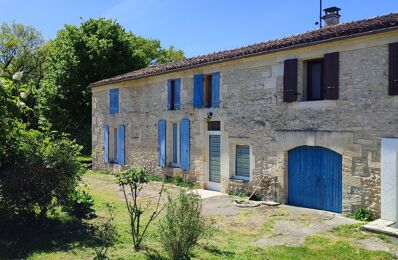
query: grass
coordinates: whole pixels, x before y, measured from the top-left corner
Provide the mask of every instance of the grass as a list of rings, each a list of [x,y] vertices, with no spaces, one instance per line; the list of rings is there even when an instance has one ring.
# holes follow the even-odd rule
[[[82,156],[78,156],[77,159],[79,162],[84,163],[91,163],[92,161],[92,157],[89,155],[80,155]]]
[[[366,259],[392,259],[391,254],[374,251],[370,251],[356,247],[348,241],[344,240],[333,240],[333,239],[321,236],[312,236],[306,238],[304,245],[298,247],[278,246],[267,250],[266,255],[271,259],[342,259],[359,260]]]
[[[97,217],[93,219],[81,222],[71,220],[67,218],[56,220],[47,228],[43,230],[36,228],[23,231],[15,231],[13,235],[6,236],[4,232],[0,232],[0,258],[59,259],[92,259],[94,255],[92,240],[91,224],[102,222],[107,215],[105,203],[112,203],[115,209],[115,222],[118,232],[117,240],[109,251],[109,259],[164,259],[165,255],[157,239],[157,221],[149,229],[144,247],[141,252],[133,252],[129,229],[129,217],[124,204],[124,200],[120,195],[113,175],[107,175],[96,173],[87,173],[84,178],[85,182],[89,184],[89,190],[94,198]],[[273,229],[276,221],[280,218],[287,217],[288,213],[282,209],[276,209],[267,215],[258,210],[245,210],[233,216],[215,216],[216,229],[212,238],[200,241],[200,245],[194,248],[192,258],[197,259],[393,259],[388,253],[364,250],[354,245],[351,241],[352,236],[359,232],[359,226],[355,225],[342,226],[335,229],[328,235],[323,236],[315,235],[307,238],[302,246],[285,246],[259,247],[253,246],[254,242],[261,238],[275,236]],[[254,214],[259,223],[252,224]]]
[[[370,236],[370,234],[362,231],[361,232],[360,228],[363,224],[362,222],[360,223],[343,225],[335,227],[332,230],[332,232],[342,237],[352,238],[359,239],[364,239]]]

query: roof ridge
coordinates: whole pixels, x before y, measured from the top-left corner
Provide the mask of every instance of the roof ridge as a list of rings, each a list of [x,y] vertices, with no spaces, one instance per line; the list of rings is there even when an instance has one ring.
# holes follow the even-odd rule
[[[118,75],[110,78],[91,83],[89,87],[93,87],[127,80],[157,75],[183,69],[229,60],[263,54],[272,51],[280,50],[286,48],[315,43],[327,40],[332,40],[343,37],[360,35],[364,33],[370,33],[378,30],[398,27],[398,13],[389,13],[389,14],[377,16],[355,21],[349,21],[317,29],[290,35],[266,41],[250,44],[244,46],[231,49],[218,51],[202,55],[195,56],[178,61],[152,66]]]

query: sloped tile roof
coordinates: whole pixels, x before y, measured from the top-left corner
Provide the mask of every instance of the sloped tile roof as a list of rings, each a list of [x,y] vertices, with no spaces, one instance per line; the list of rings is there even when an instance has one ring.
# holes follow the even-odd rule
[[[138,70],[119,75],[92,83],[89,87],[94,87],[127,80],[135,79],[157,75],[204,65],[237,59],[257,55],[263,54],[288,48],[303,46],[311,44],[340,39],[341,38],[357,36],[385,30],[389,29],[398,28],[398,12],[357,21],[344,23],[315,30],[274,40],[264,42],[230,50],[222,51],[200,56],[189,58],[176,62],[151,66]]]

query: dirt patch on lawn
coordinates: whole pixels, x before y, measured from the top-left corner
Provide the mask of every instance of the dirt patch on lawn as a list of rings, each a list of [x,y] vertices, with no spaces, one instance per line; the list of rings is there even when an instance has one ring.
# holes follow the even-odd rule
[[[316,235],[322,235],[341,239],[343,237],[348,240],[359,246],[369,250],[377,250],[390,252],[396,255],[398,251],[398,244],[389,238],[379,238],[377,235],[360,231],[358,221],[345,217],[340,214],[285,205],[271,206],[264,205],[253,208],[242,208],[237,206],[234,202],[238,197],[224,195],[211,196],[203,199],[203,213],[205,216],[213,219],[216,227],[225,232],[233,232],[246,239],[254,246],[266,247],[278,245],[297,246],[303,245],[306,238]],[[101,190],[112,190],[119,196],[120,200],[124,200],[123,192],[116,182],[116,178],[112,175],[86,174],[83,178],[84,183],[89,184],[90,188],[101,192]],[[180,188],[172,184],[163,184],[159,182],[150,182],[143,188],[141,200],[157,200],[159,195],[159,191],[163,186],[166,190],[160,203],[165,203],[168,194],[175,194]],[[335,229],[341,226],[351,228],[345,235],[335,231]]]

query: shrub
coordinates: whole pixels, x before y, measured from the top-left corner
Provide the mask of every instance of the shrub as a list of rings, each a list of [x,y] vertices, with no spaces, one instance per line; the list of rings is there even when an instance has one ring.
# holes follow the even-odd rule
[[[153,174],[149,174],[151,175],[148,175],[148,180],[150,181],[159,182],[163,181],[163,178],[159,176]]]
[[[140,194],[145,184],[149,183],[148,172],[144,167],[132,166],[129,170],[122,172],[116,173],[117,181],[123,192],[127,209],[129,213],[132,239],[134,248],[137,252],[141,249],[141,245],[149,226],[159,215],[163,208],[160,208],[160,201],[164,188],[162,186],[159,192],[159,196],[152,211],[149,215],[148,219],[143,224],[143,215],[150,209],[149,206],[153,203],[150,199],[143,205],[139,202],[141,199]]]
[[[201,214],[202,205],[199,197],[197,194],[191,193],[181,190],[176,197],[168,197],[165,214],[161,220],[159,226],[159,232],[160,242],[171,259],[188,259],[191,251],[198,241],[205,233],[207,225],[205,219]]]
[[[35,130],[29,131],[21,131],[17,141],[16,149],[2,166],[0,180],[0,192],[4,205],[11,214],[23,216],[38,216],[41,218],[45,217],[50,210],[59,205],[64,205],[70,194],[74,191],[75,187],[81,176],[82,168],[76,158],[81,148],[73,142],[69,141],[65,136],[47,135]]]
[[[176,186],[181,186],[184,182],[183,178],[180,176],[176,176],[173,180],[173,184],[178,185]]]
[[[194,184],[190,182],[188,181],[190,180],[185,180],[180,176],[175,176],[173,180],[173,184],[175,184],[177,186],[182,187],[193,188],[194,186]]]
[[[362,221],[373,221],[375,218],[373,213],[368,209],[361,206],[361,207],[356,208],[352,213],[348,214],[348,217],[354,218],[354,219]]]
[[[95,212],[93,208],[92,208],[94,204],[94,200],[92,196],[84,189],[85,185],[83,184],[81,185],[76,187],[74,191],[70,194],[69,199],[65,207],[68,212],[72,215],[78,218],[83,218],[87,219],[93,217]]]
[[[95,245],[94,247],[94,251],[96,255],[94,259],[102,260],[103,259],[107,259],[107,252],[109,248],[113,245],[117,237],[117,232],[116,227],[113,223],[114,219],[113,211],[113,207],[108,203],[106,205],[108,212],[109,216],[104,223],[96,225],[94,237],[95,237],[94,241],[93,241]]]
[[[247,197],[245,193],[238,191],[234,191],[230,190],[232,191],[228,191],[228,195],[233,196],[237,196],[242,198]]]

